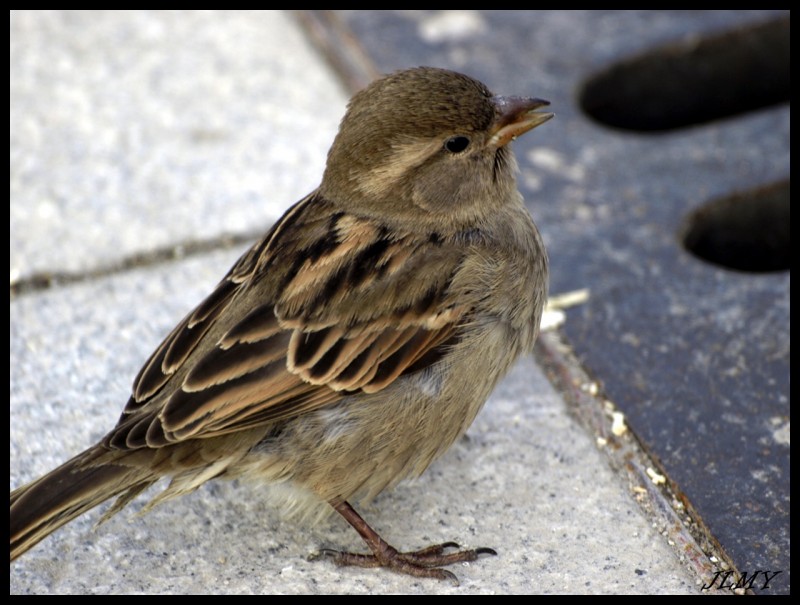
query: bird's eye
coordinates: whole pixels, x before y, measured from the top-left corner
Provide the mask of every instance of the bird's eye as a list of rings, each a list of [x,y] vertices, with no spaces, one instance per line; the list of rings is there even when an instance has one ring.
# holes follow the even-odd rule
[[[470,142],[469,138],[462,136],[455,136],[450,138],[445,142],[444,146],[446,150],[452,153],[459,153],[465,150],[469,146]]]

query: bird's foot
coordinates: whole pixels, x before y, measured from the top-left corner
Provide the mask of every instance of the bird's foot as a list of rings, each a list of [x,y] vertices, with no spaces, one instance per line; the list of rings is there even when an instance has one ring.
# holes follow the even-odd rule
[[[352,566],[368,568],[382,567],[398,573],[419,577],[427,577],[450,581],[458,585],[458,578],[451,571],[441,568],[454,563],[474,561],[478,559],[479,555],[497,555],[492,548],[481,548],[460,550],[453,552],[444,552],[448,549],[460,547],[456,542],[448,542],[430,546],[413,552],[400,552],[384,542],[375,554],[361,554],[324,549],[312,558],[328,558],[340,566]]]

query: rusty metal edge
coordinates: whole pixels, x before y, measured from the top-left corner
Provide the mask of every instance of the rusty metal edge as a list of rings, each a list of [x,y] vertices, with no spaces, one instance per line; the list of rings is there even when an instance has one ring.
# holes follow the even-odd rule
[[[305,32],[309,39],[340,78],[350,94],[359,91],[381,74],[367,54],[356,37],[338,15],[333,10],[295,10],[290,12]]]

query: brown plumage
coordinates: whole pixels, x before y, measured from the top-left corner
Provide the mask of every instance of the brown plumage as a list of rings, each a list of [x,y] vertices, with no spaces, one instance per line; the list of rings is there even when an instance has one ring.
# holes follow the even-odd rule
[[[552,117],[535,111],[546,101],[492,95],[481,83],[461,74],[429,67],[400,71],[377,81],[353,97],[331,150],[321,186],[286,212],[273,228],[236,263],[211,294],[172,331],[139,372],[118,424],[102,441],[45,476],[11,493],[10,535],[12,560],[67,522],[113,496],[118,499],[103,517],[107,518],[164,475],[172,482],[150,505],[193,490],[211,478],[241,476],[293,484],[339,511],[366,540],[372,555],[325,552],[341,565],[382,566],[411,575],[456,579],[440,565],[474,559],[488,549],[443,553],[451,543],[403,554],[388,545],[358,516],[347,500],[371,497],[405,477],[419,474],[465,432],[500,377],[533,345],[546,296],[547,262],[543,244],[517,190],[510,141]]]

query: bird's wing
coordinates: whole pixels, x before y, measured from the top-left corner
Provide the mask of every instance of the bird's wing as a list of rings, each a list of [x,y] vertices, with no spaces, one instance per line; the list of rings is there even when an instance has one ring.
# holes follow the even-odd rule
[[[378,392],[404,373],[421,369],[437,360],[447,344],[452,342],[469,309],[456,303],[450,284],[463,262],[463,250],[434,233],[420,235],[398,234],[375,222],[338,211],[315,193],[293,206],[271,231],[239,260],[211,294],[172,331],[140,371],[134,383],[133,392],[116,428],[105,438],[106,445],[115,448],[159,447],[191,438],[204,438],[244,430],[265,422],[292,417],[335,402],[353,391]]]

